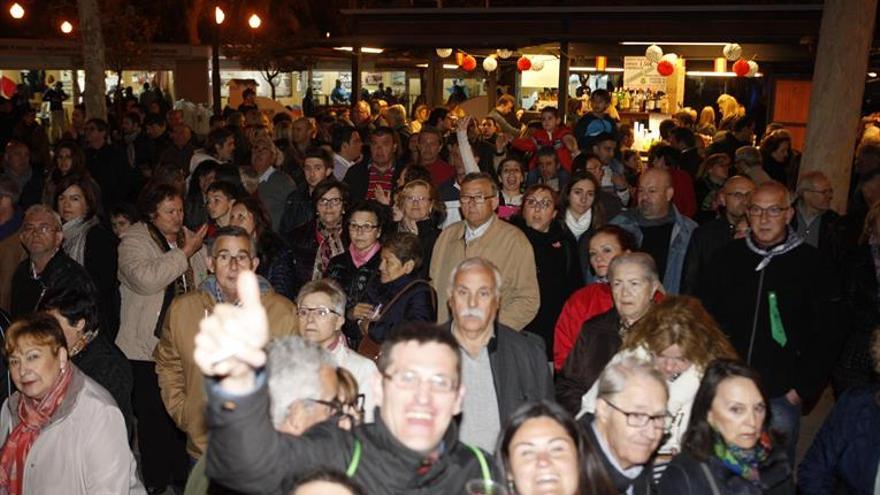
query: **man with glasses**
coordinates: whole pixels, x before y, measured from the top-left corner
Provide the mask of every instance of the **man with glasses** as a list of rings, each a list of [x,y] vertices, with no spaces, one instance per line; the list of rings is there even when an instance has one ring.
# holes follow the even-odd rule
[[[12,287],[10,313],[13,318],[34,312],[47,289],[62,286],[82,284],[84,280],[91,282],[91,278],[84,268],[67,255],[61,248],[64,239],[60,216],[46,205],[32,205],[25,213],[19,235],[28,257],[19,263],[12,278]]]
[[[840,217],[831,207],[834,191],[830,181],[825,174],[819,171],[811,171],[803,174],[798,182],[797,193],[797,200],[795,204],[795,214],[792,218],[791,226],[804,240],[804,242],[818,249],[825,256],[831,256],[835,232],[835,224]]]
[[[325,278],[306,283],[299,292],[297,299],[297,311],[299,334],[307,340],[316,344],[327,350],[335,361],[335,365],[346,369],[355,377],[360,393],[364,394],[365,422],[373,422],[375,404],[374,395],[371,388],[378,371],[374,362],[362,356],[348,347],[346,339],[342,332],[345,321],[346,295],[342,288],[333,280]]]
[[[202,375],[192,357],[199,321],[220,303],[239,304],[239,296],[236,281],[243,271],[256,269],[259,263],[255,243],[245,230],[235,225],[217,229],[216,237],[208,240],[208,267],[212,274],[202,284],[199,289],[177,297],[171,302],[154,355],[162,400],[169,415],[186,435],[188,455],[194,460],[202,456],[207,446],[208,431],[204,416],[205,398]],[[259,278],[260,299],[268,314],[270,337],[274,338],[297,333],[296,307],[286,298],[274,292],[266,280]]]
[[[464,390],[461,384],[461,363],[459,345],[448,331],[423,323],[416,323],[401,327],[384,341],[378,364],[379,372],[372,385],[379,406],[376,422],[345,431],[331,422],[320,423],[296,439],[274,431],[269,419],[263,347],[268,339],[267,316],[258,299],[256,278],[249,273],[239,278],[242,307],[223,306],[202,322],[195,352],[196,360],[204,373],[213,377],[208,388],[209,400],[206,414],[212,427],[207,458],[207,473],[210,478],[232,489],[247,493],[289,493],[299,477],[315,469],[334,469],[345,473],[368,493],[441,495],[463,493],[468,480],[496,477],[496,469],[483,452],[459,442],[457,428],[451,419],[461,411]]]
[[[755,189],[755,184],[750,178],[740,175],[736,175],[726,180],[718,194],[719,202],[721,206],[719,214],[716,218],[697,227],[692,234],[685,259],[682,273],[681,294],[695,295],[699,292],[698,287],[700,277],[707,269],[709,261],[714,253],[732,240],[744,237],[748,232],[748,222],[746,212],[751,196]]]
[[[461,209],[464,219],[444,229],[436,241],[431,260],[430,275],[438,295],[438,322],[446,322],[451,317],[447,305],[451,283],[449,276],[455,266],[467,258],[480,257],[490,262],[498,268],[502,276],[499,319],[500,323],[518,331],[528,325],[537,313],[540,300],[533,250],[528,240],[521,230],[497,218],[495,212],[499,203],[497,184],[492,177],[484,173],[470,173],[461,182]]]
[[[579,420],[600,457],[605,471],[618,493],[628,495],[646,495],[652,492],[652,471],[649,461],[663,438],[668,425],[669,417],[667,410],[668,393],[665,379],[650,362],[628,357],[605,368],[599,379],[595,416],[586,414]]]
[[[816,249],[808,245],[788,225],[794,214],[790,192],[780,183],[772,181],[757,186],[746,209],[751,232],[742,239],[735,240],[722,247],[712,256],[700,281],[698,295],[725,332],[741,358],[762,376],[772,412],[772,427],[786,435],[789,460],[793,463],[803,403],[810,405],[820,394],[837,354],[840,339],[836,330],[839,319],[839,297],[829,259],[823,258]]]

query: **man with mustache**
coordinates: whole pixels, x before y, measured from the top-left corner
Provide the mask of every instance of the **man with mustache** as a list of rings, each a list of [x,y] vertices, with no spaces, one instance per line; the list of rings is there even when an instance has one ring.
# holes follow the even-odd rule
[[[460,435],[462,441],[490,450],[494,447],[503,422],[523,403],[545,399],[552,400],[553,382],[546,360],[542,338],[528,332],[518,332],[496,321],[502,290],[502,278],[500,272],[490,261],[475,256],[461,262],[451,271],[447,293],[452,318],[446,325],[456,339],[462,351],[462,383],[467,391],[462,404],[462,417]]]

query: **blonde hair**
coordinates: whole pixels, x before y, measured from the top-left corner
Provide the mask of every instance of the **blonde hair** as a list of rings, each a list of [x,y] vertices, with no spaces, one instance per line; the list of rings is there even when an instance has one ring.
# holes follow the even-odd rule
[[[739,104],[736,99],[732,96],[727,94],[723,94],[718,97],[717,102],[720,111],[723,119],[724,118],[732,117],[738,115]]]
[[[710,125],[714,127],[716,124],[716,117],[715,112],[713,107],[709,106],[704,106],[700,113],[699,121],[697,127],[706,125]]]

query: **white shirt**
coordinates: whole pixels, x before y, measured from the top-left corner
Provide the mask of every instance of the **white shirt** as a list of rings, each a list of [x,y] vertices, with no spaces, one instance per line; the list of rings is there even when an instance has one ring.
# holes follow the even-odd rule
[[[378,370],[374,362],[352,350],[348,347],[340,336],[334,349],[327,349],[333,357],[337,365],[351,372],[358,384],[359,394],[364,394],[364,423],[370,423],[374,421],[374,412],[376,405],[372,389],[373,376],[378,374]]]
[[[334,168],[333,173],[337,180],[342,181],[344,178],[347,172],[352,166],[356,164],[358,160],[350,161],[335,152],[333,156],[334,164]]]
[[[471,228],[465,221],[465,240],[466,244],[472,242],[480,237],[485,234],[494,219],[494,215],[487,221],[481,225],[475,228]]]
[[[264,173],[260,175],[258,182],[261,183],[267,182],[270,177],[275,171],[274,167],[270,166]]]

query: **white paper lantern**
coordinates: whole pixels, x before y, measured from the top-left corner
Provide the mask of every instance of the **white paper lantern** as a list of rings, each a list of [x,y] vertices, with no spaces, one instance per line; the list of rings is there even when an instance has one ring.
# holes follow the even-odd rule
[[[741,57],[742,53],[742,48],[739,44],[735,43],[728,43],[723,48],[723,54],[726,59],[730,61],[736,61]]]
[[[496,70],[498,63],[496,57],[490,56],[483,60],[482,65],[483,69],[487,72],[491,72]]]
[[[440,58],[444,58],[448,57],[452,54],[453,50],[452,48],[436,48],[436,53]]]
[[[667,53],[662,56],[660,60],[663,61],[667,61],[674,65],[677,63],[678,58],[677,54],[673,53]]]
[[[658,63],[663,56],[663,52],[662,48],[654,44],[648,47],[645,52],[645,56],[650,62],[654,63]]]
[[[505,59],[511,57],[513,53],[510,49],[501,48],[496,50],[497,56],[503,59]]]
[[[544,60],[536,59],[532,61],[531,70],[534,71],[540,71],[544,68],[544,64],[545,64]]]
[[[749,68],[749,70],[745,77],[754,77],[758,73],[759,67],[758,63],[752,60],[749,60],[748,62]]]

